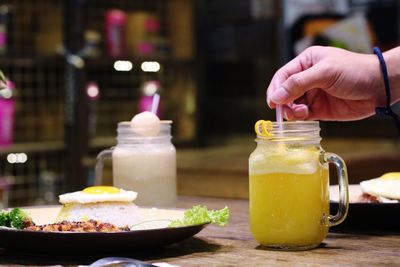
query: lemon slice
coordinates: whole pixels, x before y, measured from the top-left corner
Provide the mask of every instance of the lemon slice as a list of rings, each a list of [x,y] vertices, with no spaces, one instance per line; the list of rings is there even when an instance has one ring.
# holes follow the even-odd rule
[[[269,121],[262,120],[260,120],[256,122],[254,127],[256,134],[260,136],[267,137],[273,136],[272,132],[273,126],[272,122],[268,120]]]

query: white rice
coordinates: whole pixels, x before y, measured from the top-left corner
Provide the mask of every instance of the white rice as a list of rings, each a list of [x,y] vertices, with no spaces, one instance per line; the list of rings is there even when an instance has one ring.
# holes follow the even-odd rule
[[[65,204],[57,217],[57,221],[59,222],[64,220],[69,221],[86,221],[91,219],[96,220],[103,223],[109,223],[113,224],[118,227],[123,227],[130,226],[139,222],[140,220],[140,216],[138,208],[135,204],[131,203],[115,202],[102,202],[104,203],[70,204]]]

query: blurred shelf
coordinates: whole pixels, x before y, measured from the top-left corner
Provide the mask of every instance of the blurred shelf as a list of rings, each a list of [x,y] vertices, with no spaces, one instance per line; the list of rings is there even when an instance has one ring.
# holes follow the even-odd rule
[[[2,155],[12,153],[18,153],[22,152],[27,153],[40,153],[54,151],[60,151],[64,149],[65,145],[63,141],[41,141],[39,142],[32,142],[16,143],[6,147],[0,147],[0,155]]]
[[[108,57],[104,55],[100,55],[99,57],[91,58],[85,58],[86,63],[89,67],[108,66],[113,66],[114,62],[120,60],[124,60],[132,62],[134,68],[140,68],[141,63],[147,61],[156,61],[163,65],[170,66],[190,65],[195,63],[195,59],[179,59],[167,56],[165,57],[145,57],[141,58],[130,56],[114,58]],[[11,55],[0,55],[0,66],[6,66],[10,65],[16,67],[30,67],[38,65],[54,63],[56,64],[60,64],[64,63],[65,59],[63,55],[56,54],[52,55],[30,54],[21,55],[17,54]]]
[[[173,108],[178,96],[186,97],[186,93],[193,93],[185,85],[192,86],[191,79],[197,65],[193,45],[187,34],[191,33],[191,17],[173,16],[179,28],[169,25],[169,1],[164,0],[114,1],[43,1],[25,0],[27,1],[11,1],[15,11],[12,18],[12,37],[6,54],[0,54],[0,68],[16,85],[16,97],[15,144],[5,147],[0,147],[0,176],[17,174],[22,188],[19,193],[24,197],[11,203],[14,204],[35,202],[36,195],[29,196],[25,189],[36,190],[44,185],[36,183],[43,170],[55,173],[60,180],[60,185],[55,191],[80,188],[87,174],[87,167],[95,164],[97,152],[116,145],[116,134],[112,134],[109,129],[114,129],[117,122],[128,118],[136,105],[142,82],[151,79],[159,79],[164,88],[172,89],[165,93],[165,99],[172,99],[169,105]],[[150,13],[160,21],[159,41],[155,56],[134,56],[131,49],[124,57],[112,58],[107,55],[104,31],[105,13],[110,9],[121,9],[130,16],[137,12]],[[83,58],[85,64],[83,68],[68,69],[67,55],[59,53],[60,44],[69,52],[82,48],[91,55]],[[88,102],[90,106],[86,107],[85,97],[81,102],[80,88],[86,88],[86,81],[95,81],[101,90],[100,98],[96,101]],[[96,135],[91,135],[80,119],[95,113],[99,121]],[[145,61],[157,61],[161,66],[159,73],[143,73],[140,65]],[[28,164],[13,164],[6,159],[8,154],[26,153],[29,157]],[[126,72],[122,71],[118,72],[113,68],[116,60],[124,60],[132,62],[132,69]],[[84,37],[88,30],[98,32],[101,36],[99,41]],[[178,14],[183,14],[180,3]],[[170,108],[165,100],[166,110]],[[184,108],[177,105],[180,112]],[[66,122],[70,128],[64,127]],[[85,16],[85,21],[79,20]],[[175,77],[182,78],[183,82]]]
[[[89,149],[91,150],[95,150],[102,149],[114,146],[117,144],[116,137],[117,136],[105,136],[101,137],[95,137],[90,139],[89,142]],[[184,147],[191,147],[195,145],[196,145],[192,139],[176,138],[172,138],[172,142],[175,146],[179,148]]]
[[[89,58],[85,60],[89,68],[92,67],[112,67],[115,62],[120,60],[125,61],[130,61],[132,64],[132,70],[135,71],[139,70],[142,63],[146,61],[155,61],[159,63],[163,66],[180,66],[195,65],[195,59],[178,59],[170,57],[145,57],[141,58],[129,56],[123,57],[114,58],[106,57],[100,57],[94,58]]]
[[[31,67],[39,65],[55,63],[53,64],[62,64],[65,60],[63,56],[61,55],[46,55],[34,54],[28,55],[30,54],[26,55],[1,55],[0,58],[0,66],[5,66],[10,65],[16,67]]]
[[[112,147],[112,146],[116,145],[116,136],[105,136],[101,137],[95,137],[90,139],[89,142],[89,148],[92,149],[100,149],[108,147]]]

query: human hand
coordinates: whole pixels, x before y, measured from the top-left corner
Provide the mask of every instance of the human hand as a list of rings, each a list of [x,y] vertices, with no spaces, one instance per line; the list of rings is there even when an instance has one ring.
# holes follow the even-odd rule
[[[277,103],[283,105],[283,113],[287,120],[355,120],[365,118],[374,114],[376,106],[385,106],[385,92],[378,59],[374,54],[369,55],[350,52],[339,48],[315,46],[307,49],[276,72],[267,90],[267,103],[272,108],[276,108]]]

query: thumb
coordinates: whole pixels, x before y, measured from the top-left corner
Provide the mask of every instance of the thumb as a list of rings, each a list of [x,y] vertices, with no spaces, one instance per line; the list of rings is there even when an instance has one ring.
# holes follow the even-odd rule
[[[319,68],[318,64],[301,72],[294,74],[290,76],[281,84],[279,88],[273,91],[269,97],[271,101],[277,104],[286,104],[293,101],[297,99],[303,95],[308,91],[315,88],[319,88],[323,87],[325,79],[323,71]]]

